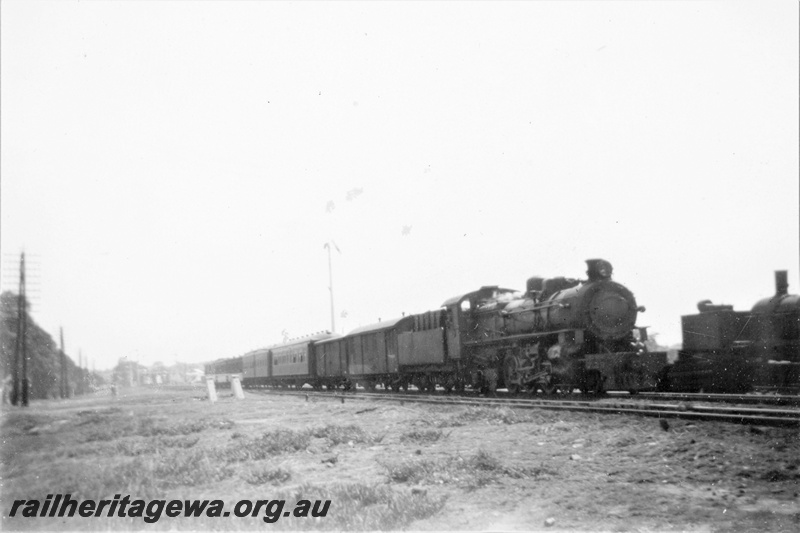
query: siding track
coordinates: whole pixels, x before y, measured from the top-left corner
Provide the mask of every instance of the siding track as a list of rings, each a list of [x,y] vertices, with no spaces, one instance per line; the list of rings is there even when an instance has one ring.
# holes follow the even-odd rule
[[[249,391],[269,395],[293,395],[301,397],[335,401],[374,401],[492,407],[502,407],[524,409],[537,409],[623,415],[644,416],[667,419],[680,419],[702,421],[712,421],[767,426],[800,427],[800,409],[778,409],[736,406],[709,406],[690,403],[648,403],[640,401],[610,399],[594,400],[542,399],[508,397],[496,398],[434,395],[360,392],[356,393],[327,393],[308,390],[296,390],[292,391],[268,389]]]

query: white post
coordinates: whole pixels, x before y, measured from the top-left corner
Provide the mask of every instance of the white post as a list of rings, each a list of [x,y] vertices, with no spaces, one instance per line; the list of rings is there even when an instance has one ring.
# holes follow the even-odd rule
[[[231,385],[234,395],[236,399],[243,400],[244,396],[240,380],[238,376],[233,376],[231,379]]]
[[[217,402],[217,397],[214,380],[213,378],[207,378],[208,399],[212,403]]]

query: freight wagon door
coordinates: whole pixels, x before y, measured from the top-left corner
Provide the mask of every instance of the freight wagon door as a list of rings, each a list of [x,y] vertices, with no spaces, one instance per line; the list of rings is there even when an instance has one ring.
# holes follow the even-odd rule
[[[458,306],[454,305],[447,309],[446,310],[445,319],[444,323],[448,357],[454,359],[459,359],[461,356],[459,337],[459,325]]]
[[[402,333],[398,335],[399,354],[400,364],[407,365],[440,364],[444,362],[444,347],[442,341],[441,330],[437,328],[428,330],[408,332]]]
[[[373,371],[377,373],[383,373],[387,372],[387,361],[385,341],[385,334],[382,332],[377,332],[372,336],[374,340],[376,365]]]
[[[398,350],[397,331],[393,328],[392,330],[385,332],[385,342],[387,358],[387,371],[391,373],[398,373]]]
[[[361,342],[361,337],[347,338],[348,368],[348,374],[353,375],[359,375],[363,373],[364,366]]]
[[[327,349],[326,354],[328,358],[326,368],[327,376],[338,376],[344,374],[344,365],[341,359],[343,359],[340,348],[344,345],[340,340],[327,345]]]

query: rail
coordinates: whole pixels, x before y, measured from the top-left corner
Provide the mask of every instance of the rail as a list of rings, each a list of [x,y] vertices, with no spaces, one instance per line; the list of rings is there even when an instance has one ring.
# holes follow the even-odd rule
[[[709,406],[683,403],[679,404],[647,403],[631,401],[616,401],[609,403],[582,400],[501,398],[426,395],[387,393],[329,393],[299,390],[291,391],[271,389],[261,389],[268,394],[304,396],[307,402],[310,398],[337,400],[344,402],[349,400],[421,403],[447,405],[459,405],[504,407],[526,409],[537,409],[607,414],[646,416],[650,417],[704,421],[711,421],[768,426],[800,427],[800,409],[776,409],[737,407]]]

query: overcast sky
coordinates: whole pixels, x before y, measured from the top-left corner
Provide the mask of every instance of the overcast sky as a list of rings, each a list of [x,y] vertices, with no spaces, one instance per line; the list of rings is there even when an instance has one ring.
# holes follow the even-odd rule
[[[698,300],[707,299],[745,309],[774,292],[774,270],[789,269],[790,292],[800,292],[798,246],[798,2],[352,2],[40,2],[4,0],[2,6],[0,71],[3,289],[16,288],[16,260],[24,249],[40,277],[30,282],[34,319],[55,337],[63,325],[69,355],[81,353],[105,369],[124,356],[146,363],[198,362],[233,356],[283,339],[331,328],[326,242],[334,240],[333,277],[338,331],[439,306],[446,298],[491,284],[522,289],[530,275],[584,277],[586,259],[600,257],[613,262],[615,279],[630,288],[647,311],[638,319],[667,344],[680,343],[680,315],[695,313]]]

